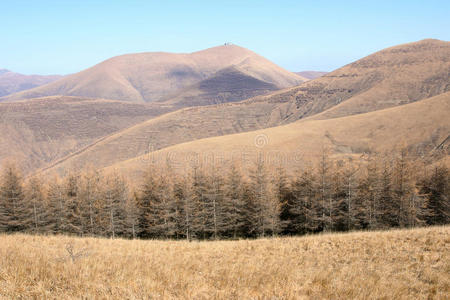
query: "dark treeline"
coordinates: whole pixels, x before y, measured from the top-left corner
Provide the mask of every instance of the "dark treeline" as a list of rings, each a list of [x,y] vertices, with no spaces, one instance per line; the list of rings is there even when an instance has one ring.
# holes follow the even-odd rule
[[[249,171],[244,172],[236,165],[231,164],[228,168],[208,168],[194,167],[183,175],[164,169],[151,168],[138,187],[133,189],[118,173],[104,174],[91,170],[70,174],[62,178],[54,177],[44,181],[37,176],[23,180],[18,169],[11,163],[3,167],[0,180],[0,232],[18,232],[71,234],[76,235],[136,238],[187,239],[209,239],[252,238],[273,235],[297,235],[327,231],[370,230],[448,224],[450,220],[449,185],[449,168],[445,166],[427,166],[408,156],[406,151],[400,151],[394,155],[372,156],[362,165],[350,162],[332,161],[324,152],[318,165],[288,175],[284,168],[268,168],[260,158]]]

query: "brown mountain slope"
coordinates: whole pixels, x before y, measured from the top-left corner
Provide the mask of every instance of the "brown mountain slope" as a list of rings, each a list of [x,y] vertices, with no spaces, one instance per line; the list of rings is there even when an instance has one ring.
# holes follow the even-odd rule
[[[137,104],[108,100],[73,97],[50,97],[10,103],[0,103],[0,162],[4,159],[16,159],[28,171],[41,167],[56,159],[77,151],[89,144],[103,137],[141,122],[159,114],[169,111],[172,108],[145,104]]]
[[[27,91],[8,96],[3,100],[12,100],[57,95],[67,95],[141,102],[157,101],[171,93],[202,81],[220,70],[228,67],[246,62],[249,75],[281,88],[297,85],[305,79],[280,67],[251,51],[241,47],[232,45],[225,45],[187,54],[161,53],[163,52],[130,54],[114,57],[83,71],[66,77],[50,84]]]
[[[295,104],[289,114],[288,122],[296,120],[322,112],[336,105],[336,110],[329,110],[323,118],[337,117],[367,112],[412,102],[450,91],[450,42],[435,40],[423,40],[421,41],[392,47],[378,52],[343,67],[315,80],[306,82],[299,86],[287,90],[283,93],[278,93],[276,97],[282,97],[291,101]]]
[[[163,102],[183,107],[200,106],[239,101],[280,89],[276,85],[258,79],[247,73],[245,69],[240,66],[233,66],[221,70],[212,76],[181,91],[174,95],[170,95]]]
[[[25,75],[17,73],[4,69],[0,69],[0,97],[25,90],[40,86],[54,81],[61,78],[63,77],[59,75]]]
[[[246,101],[242,103],[228,103],[220,105],[188,108],[169,113],[141,123],[112,135],[80,152],[75,153],[54,162],[48,167],[62,173],[68,169],[74,168],[78,169],[88,165],[99,168],[106,167],[119,161],[129,159],[149,152],[180,143],[208,137],[250,131],[271,126],[275,126],[280,123],[280,118],[284,113],[279,109],[280,103],[260,101]]]
[[[350,71],[356,71],[358,65],[364,65],[367,60],[371,61],[380,56],[375,54],[335,71],[331,74],[303,84],[297,87],[275,92],[269,95],[256,97],[245,101],[231,104],[202,107],[181,110],[143,123],[122,132],[115,134],[109,138],[88,148],[84,151],[67,158],[54,168],[61,170],[74,166],[81,167],[88,163],[98,167],[104,167],[119,161],[133,158],[152,150],[157,150],[180,143],[191,141],[197,139],[255,130],[286,124],[303,117],[316,118],[335,117],[332,109],[338,109],[342,115],[378,109],[387,105],[397,105],[411,100],[406,98],[400,102],[393,102],[383,94],[366,92],[366,95],[371,95],[369,106],[362,107],[358,106],[352,111],[344,106],[354,103],[352,98],[338,103],[329,99],[341,94],[349,94],[359,97],[368,90],[382,92],[384,88],[392,94],[414,93],[417,98],[432,96],[442,90],[447,89],[448,81],[438,76],[436,81],[430,81],[429,77],[433,70],[438,70],[448,65],[448,60],[441,52],[446,53],[449,43],[445,42],[425,40],[380,51],[381,56],[394,60],[390,63],[387,59],[377,67],[361,71],[358,76],[338,76]],[[400,66],[402,70],[417,70],[407,75],[393,74],[386,65],[396,65],[399,61],[406,62]],[[418,93],[413,89],[408,89],[403,85],[397,84],[399,78],[414,83],[418,91],[423,80],[424,93]],[[370,80],[375,72],[385,79],[381,88],[378,80]],[[308,100],[297,105],[296,99],[307,96]],[[384,52],[390,53],[392,49],[396,49],[393,55],[385,55]],[[389,86],[389,77],[394,81]],[[416,51],[426,56],[421,57]],[[320,113],[328,108],[326,112]]]
[[[323,147],[327,147],[334,157],[359,157],[371,149],[377,151],[388,151],[397,146],[408,146],[416,150],[427,150],[437,146],[448,137],[450,130],[450,121],[447,117],[450,113],[450,92],[406,105],[368,113],[345,117],[325,120],[301,120],[287,125],[250,132],[211,138],[180,144],[134,158],[114,165],[109,168],[120,170],[131,176],[141,175],[150,162],[165,164],[168,160],[174,168],[183,168],[190,162],[196,162],[221,164],[231,159],[240,161],[245,165],[251,165],[257,153],[263,153],[267,164],[277,164],[281,162],[286,168],[291,169],[303,166],[308,161],[315,161],[320,157]]]

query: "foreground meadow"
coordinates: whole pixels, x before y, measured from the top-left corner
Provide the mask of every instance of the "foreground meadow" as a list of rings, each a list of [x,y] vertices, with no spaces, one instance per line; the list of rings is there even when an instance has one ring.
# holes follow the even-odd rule
[[[327,298],[339,299],[361,298],[418,299],[446,299],[450,294],[450,227],[441,227],[383,232],[361,232],[342,234],[328,234],[291,238],[280,238],[253,240],[204,242],[119,240],[57,236],[0,235],[0,299],[72,299],[76,298],[95,299],[115,298],[126,299],[167,299],[178,298],[201,299],[270,299]]]

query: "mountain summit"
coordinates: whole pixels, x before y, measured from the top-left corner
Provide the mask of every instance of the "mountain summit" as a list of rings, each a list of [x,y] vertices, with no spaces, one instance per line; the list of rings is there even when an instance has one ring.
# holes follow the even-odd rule
[[[229,44],[187,54],[180,54],[159,52],[128,54],[114,57],[83,71],[66,77],[50,84],[9,96],[6,100],[14,100],[56,95],[77,96],[139,102],[152,102],[160,100],[168,95],[198,83],[226,68],[233,66],[241,66],[246,70],[246,74],[260,81],[282,88],[298,85],[307,79],[286,70],[280,67],[259,55],[247,49],[234,45]]]

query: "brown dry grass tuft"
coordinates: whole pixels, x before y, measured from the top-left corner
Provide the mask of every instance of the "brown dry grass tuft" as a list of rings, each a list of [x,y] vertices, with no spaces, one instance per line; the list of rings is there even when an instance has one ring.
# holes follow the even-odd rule
[[[81,298],[94,299],[116,298],[127,299],[180,298],[203,299],[280,299],[317,298],[349,299],[356,298],[423,299],[428,298],[445,299],[450,294],[450,226],[423,229],[341,234],[328,234],[307,237],[233,241],[204,242],[117,240],[55,236],[43,237],[23,235],[0,235],[0,297],[6,299],[20,298],[59,299]]]

